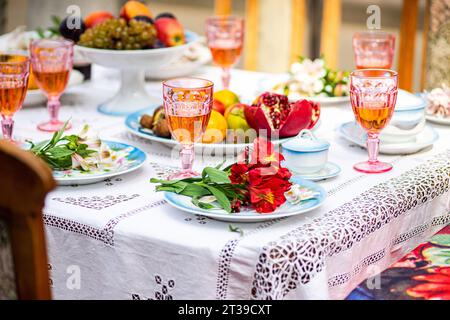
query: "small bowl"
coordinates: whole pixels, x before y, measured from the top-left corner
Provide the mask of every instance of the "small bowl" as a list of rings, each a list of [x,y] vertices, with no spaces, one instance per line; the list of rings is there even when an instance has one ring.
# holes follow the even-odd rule
[[[393,116],[389,124],[402,130],[412,130],[418,126],[423,120],[425,115],[426,101],[420,97],[404,90],[398,90],[397,102],[395,107]]]
[[[303,129],[298,135],[298,136],[288,141],[281,144],[282,150],[285,160],[286,166],[295,172],[301,174],[310,174],[315,173],[324,168],[328,160],[328,152],[330,144],[326,140],[318,139],[309,129]]]
[[[404,130],[390,124],[381,132],[380,138],[382,142],[391,143],[401,143],[412,142],[416,140],[417,135],[419,135],[425,128],[426,121],[425,118],[422,118],[418,125],[408,130]]]

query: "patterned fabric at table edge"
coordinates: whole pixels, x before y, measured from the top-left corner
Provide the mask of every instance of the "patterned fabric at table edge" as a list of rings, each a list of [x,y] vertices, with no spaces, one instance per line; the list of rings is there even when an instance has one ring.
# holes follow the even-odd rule
[[[7,225],[4,221],[0,219],[0,300],[17,300],[17,295],[14,272],[14,267],[11,249],[11,244]]]
[[[299,283],[306,284],[318,273],[322,271],[325,263],[325,258],[349,249],[356,243],[400,215],[429,201],[449,191],[450,169],[450,150],[447,151],[397,177],[376,185],[350,201],[307,224],[301,226],[263,247],[256,265],[251,293],[252,298],[259,299],[282,299],[292,290],[296,289]]]
[[[157,200],[139,208],[134,209],[128,212],[119,215],[109,220],[103,228],[96,228],[79,222],[45,213],[43,216],[45,225],[54,227],[72,232],[81,234],[103,242],[114,247],[114,229],[120,221],[124,219],[158,206],[166,204],[166,200]]]

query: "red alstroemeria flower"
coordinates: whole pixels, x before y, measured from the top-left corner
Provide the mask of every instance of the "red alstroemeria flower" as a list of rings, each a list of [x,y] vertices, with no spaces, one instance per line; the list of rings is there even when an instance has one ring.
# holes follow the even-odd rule
[[[257,178],[252,182],[250,179],[250,201],[251,205],[257,212],[262,213],[268,213],[272,212],[286,201],[284,194],[291,187],[291,183],[289,181],[273,177],[269,178],[265,177],[261,179]],[[260,184],[256,184],[255,182],[261,182]]]
[[[256,165],[260,164],[265,165],[273,165],[279,168],[280,162],[284,159],[283,155],[279,153],[274,151],[274,145],[270,142],[260,137],[255,139],[253,145],[253,149],[251,157],[251,165]]]
[[[232,166],[230,170],[230,174],[229,178],[230,178],[232,184],[244,184],[248,181],[248,177],[247,173],[249,169],[247,165],[245,164],[237,163]]]

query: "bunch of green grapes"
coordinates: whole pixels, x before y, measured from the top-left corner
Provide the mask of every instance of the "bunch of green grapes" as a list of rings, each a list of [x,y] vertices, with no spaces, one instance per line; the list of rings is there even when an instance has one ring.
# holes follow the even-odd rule
[[[121,18],[119,19],[108,19],[91,28],[86,30],[81,36],[78,44],[83,46],[102,49],[129,50],[135,50],[152,48],[156,39],[156,29],[152,24],[142,21],[132,20],[131,19],[127,25],[127,21]]]

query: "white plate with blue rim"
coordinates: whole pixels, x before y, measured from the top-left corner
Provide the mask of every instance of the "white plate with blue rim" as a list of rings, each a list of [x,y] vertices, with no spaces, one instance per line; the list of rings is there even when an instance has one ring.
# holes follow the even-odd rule
[[[395,155],[404,154],[412,154],[428,147],[432,146],[439,136],[436,130],[429,126],[425,126],[422,132],[411,138],[411,140],[403,142],[393,142],[383,141],[382,135],[379,152],[383,154]],[[367,133],[355,122],[348,122],[340,125],[338,129],[339,134],[345,139],[362,147],[366,147]]]
[[[125,120],[125,126],[128,131],[135,135],[145,139],[161,143],[172,148],[180,145],[176,140],[169,138],[159,137],[154,134],[152,130],[144,128],[140,125],[140,120],[143,114],[147,114],[152,115],[157,106],[156,105],[150,108],[138,111],[127,116]],[[197,143],[193,146],[196,152],[223,151],[232,150],[230,151],[237,152],[243,150],[247,147],[251,147],[254,143],[227,143],[224,142],[220,143],[213,143],[209,144],[205,143]],[[274,139],[270,141],[275,145],[279,144],[290,139],[290,138]],[[318,123],[314,126],[317,127]]]
[[[165,192],[164,195],[165,200],[172,206],[178,209],[191,214],[205,216],[216,220],[230,222],[258,222],[299,215],[314,210],[321,206],[325,201],[327,194],[323,188],[315,183],[301,178],[297,176],[292,176],[291,182],[307,188],[316,193],[316,197],[301,202],[301,203],[294,205],[288,202],[286,202],[278,208],[273,213],[265,214],[261,214],[252,209],[245,209],[238,213],[229,213],[222,209],[216,209],[210,210],[202,209],[194,205],[189,197],[169,192]]]
[[[125,162],[118,168],[113,170],[85,171],[73,169],[69,170],[53,171],[53,176],[58,185],[64,186],[71,185],[84,185],[98,182],[121,175],[129,173],[137,170],[144,165],[147,158],[146,153],[136,147],[124,143],[108,141],[104,141],[112,150],[117,151],[125,150],[129,153],[125,158]]]
[[[341,169],[340,166],[332,162],[327,162],[323,168],[319,171],[314,173],[304,174],[295,172],[295,170],[290,169],[289,166],[285,166],[287,167],[291,170],[293,174],[297,175],[304,179],[312,181],[320,181],[333,178],[337,176],[341,173]]]

